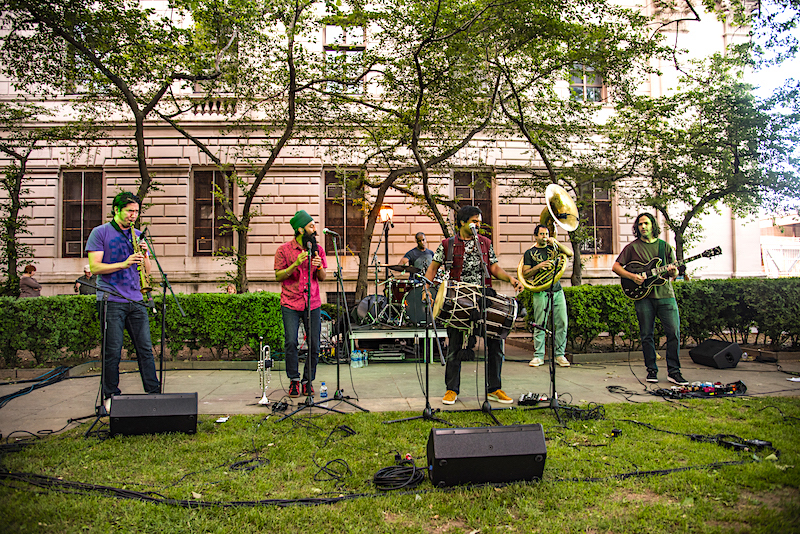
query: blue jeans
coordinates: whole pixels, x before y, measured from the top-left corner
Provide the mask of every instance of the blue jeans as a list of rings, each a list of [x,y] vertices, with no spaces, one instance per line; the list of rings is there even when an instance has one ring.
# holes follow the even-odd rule
[[[568,318],[564,291],[560,290],[553,293],[554,326],[555,330],[555,357],[564,356],[567,336]],[[549,295],[546,290],[532,294],[534,320],[537,325],[550,329],[550,310],[548,310]],[[544,358],[547,333],[543,330],[535,329],[533,334],[534,344],[534,356],[538,358]]]
[[[658,316],[666,335],[667,346],[666,353],[666,361],[669,375],[680,370],[679,354],[680,342],[680,324],[679,313],[676,300],[672,298],[657,299],[653,298],[644,298],[634,302],[640,329],[640,338],[646,366],[648,370],[657,371],[656,350],[654,339],[655,320]]]
[[[284,347],[286,372],[289,379],[295,381],[300,380],[298,357],[298,341],[299,323],[303,322],[307,337],[308,354],[303,372],[302,382],[313,382],[315,378],[320,346],[321,319],[320,308],[312,309],[310,315],[311,325],[310,329],[305,311],[298,311],[282,306],[281,310],[283,319],[285,343]]]
[[[145,308],[137,304],[129,303],[107,302],[107,312],[105,318],[103,314],[103,302],[97,302],[101,328],[106,324],[104,345],[105,349],[104,366],[104,374],[102,382],[103,395],[104,399],[121,394],[119,387],[119,366],[123,341],[123,331],[127,330],[135,348],[139,370],[144,390],[147,394],[160,393],[160,384],[157,377],[152,349],[149,318]]]
[[[445,383],[447,389],[459,393],[460,385],[461,360],[458,353],[462,348],[465,332],[448,326],[447,330],[448,340],[448,349],[446,358]],[[485,338],[488,352],[485,368],[487,387],[487,392],[491,393],[501,388],[501,376],[502,364],[504,357],[502,340],[494,338]]]

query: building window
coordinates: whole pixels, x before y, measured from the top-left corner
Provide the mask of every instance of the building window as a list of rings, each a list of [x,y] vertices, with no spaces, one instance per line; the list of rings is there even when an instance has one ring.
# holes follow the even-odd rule
[[[609,190],[598,188],[592,188],[591,198],[586,194],[587,201],[580,211],[580,217],[585,223],[589,237],[581,246],[581,254],[612,254],[613,232],[612,217],[611,194]]]
[[[66,258],[86,257],[85,247],[89,234],[93,228],[102,224],[102,171],[64,171],[62,175],[63,188],[62,256]]]
[[[570,83],[570,97],[574,100],[588,102],[604,102],[604,89],[602,77],[595,72],[594,68],[581,65],[576,65],[571,72]]]
[[[215,253],[224,252],[232,248],[233,240],[233,232],[226,226],[229,224],[225,218],[223,205],[214,193],[224,193],[229,186],[222,172],[217,170],[194,171],[194,256],[211,256]],[[227,193],[228,198],[232,198],[232,192]]]
[[[456,171],[454,175],[455,194],[459,207],[473,205],[478,207],[482,213],[482,220],[481,233],[491,239],[493,231],[492,224],[492,204],[491,187],[493,176],[491,172],[462,171]]]
[[[328,72],[332,77],[344,80],[357,78],[361,71],[361,65],[365,49],[365,28],[360,26],[352,27],[344,27],[329,25],[324,27],[324,45],[326,68]],[[359,83],[354,85],[329,82],[327,87],[330,92],[350,94],[362,93],[364,89],[364,83]]]
[[[325,227],[337,232],[341,237],[337,245],[341,248],[345,245],[349,253],[356,254],[360,253],[365,224],[364,214],[361,207],[361,202],[363,198],[363,188],[359,184],[361,173],[357,171],[340,171],[330,170],[325,172]],[[325,236],[325,247],[326,253],[333,253],[333,241],[330,235]]]

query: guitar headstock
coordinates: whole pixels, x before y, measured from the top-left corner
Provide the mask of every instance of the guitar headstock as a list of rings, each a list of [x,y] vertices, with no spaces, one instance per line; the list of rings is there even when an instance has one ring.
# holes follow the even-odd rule
[[[702,252],[701,256],[708,258],[723,254],[722,253],[721,248],[720,246],[717,246],[712,249],[709,249],[703,252]]]

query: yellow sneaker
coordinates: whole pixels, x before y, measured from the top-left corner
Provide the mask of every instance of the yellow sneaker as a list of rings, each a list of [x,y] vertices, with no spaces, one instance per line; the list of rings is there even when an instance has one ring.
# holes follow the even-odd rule
[[[448,405],[454,405],[457,399],[457,395],[456,391],[448,390],[444,396],[442,400],[442,403]]]
[[[509,397],[501,390],[497,390],[488,394],[488,400],[505,404],[510,404],[514,401]]]
[[[556,358],[556,362],[559,366],[564,367],[568,367],[570,366],[570,362],[568,360],[565,356],[559,356]]]
[[[544,359],[539,357],[535,357],[529,362],[529,366],[533,367],[537,367],[543,365],[544,363]]]

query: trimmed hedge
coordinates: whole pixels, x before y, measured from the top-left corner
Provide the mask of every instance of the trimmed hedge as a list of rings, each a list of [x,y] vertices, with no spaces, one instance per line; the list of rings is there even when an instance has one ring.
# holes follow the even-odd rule
[[[768,343],[775,347],[790,345],[796,348],[800,342],[800,278],[765,279],[704,280],[675,283],[675,289],[681,316],[682,344],[699,343],[712,336],[742,343]],[[264,336],[265,342],[280,352],[283,346],[283,333],[279,294],[259,292],[245,295],[210,294],[177,295],[187,317],[182,318],[171,296],[167,301],[166,334],[169,353],[173,355],[185,347],[192,349],[213,348],[217,357],[234,358],[247,346],[256,354],[260,335]],[[46,365],[67,355],[84,357],[100,344],[100,328],[96,317],[95,298],[91,296],[66,296],[22,299],[0,297],[0,354],[6,367],[19,366],[18,351],[31,351],[38,365]],[[626,298],[618,285],[591,286],[565,287],[569,318],[568,341],[572,352],[584,352],[601,333],[608,332],[615,342],[618,338],[627,348],[638,346],[638,325],[632,300]],[[154,346],[160,342],[160,313],[151,313],[151,333]],[[531,293],[526,291],[517,296],[521,303],[531,311]],[[336,308],[326,305],[325,309],[335,320]],[[156,310],[160,309],[161,297],[156,297]]]
[[[235,355],[248,345],[257,354],[260,334],[271,347],[283,347],[283,333],[279,294],[260,292],[245,295],[212,294],[176,295],[186,314],[183,318],[170,295],[167,300],[166,346],[170,354],[175,354],[183,348],[198,349],[204,347],[214,349],[218,357]],[[20,362],[16,351],[30,351],[38,365],[45,365],[67,354],[87,357],[89,351],[99,346],[101,337],[94,296],[67,295],[24,299],[0,298],[0,354],[6,367],[18,366]],[[156,313],[150,313],[151,336],[154,346],[160,342],[161,330],[161,296],[156,296]],[[126,333],[126,348],[132,349]]]
[[[766,279],[703,280],[673,283],[681,317],[681,342],[686,346],[690,339],[697,344],[711,337],[717,337],[741,343],[768,343],[776,348],[789,344],[796,348],[800,340],[800,278]],[[638,346],[638,324],[633,301],[625,297],[620,285],[564,287],[569,323],[567,339],[572,352],[583,352],[603,332],[610,333],[613,342],[619,337],[627,348]],[[531,292],[525,291],[517,297],[527,310],[531,310]],[[529,314],[525,319],[528,326],[534,319]]]

